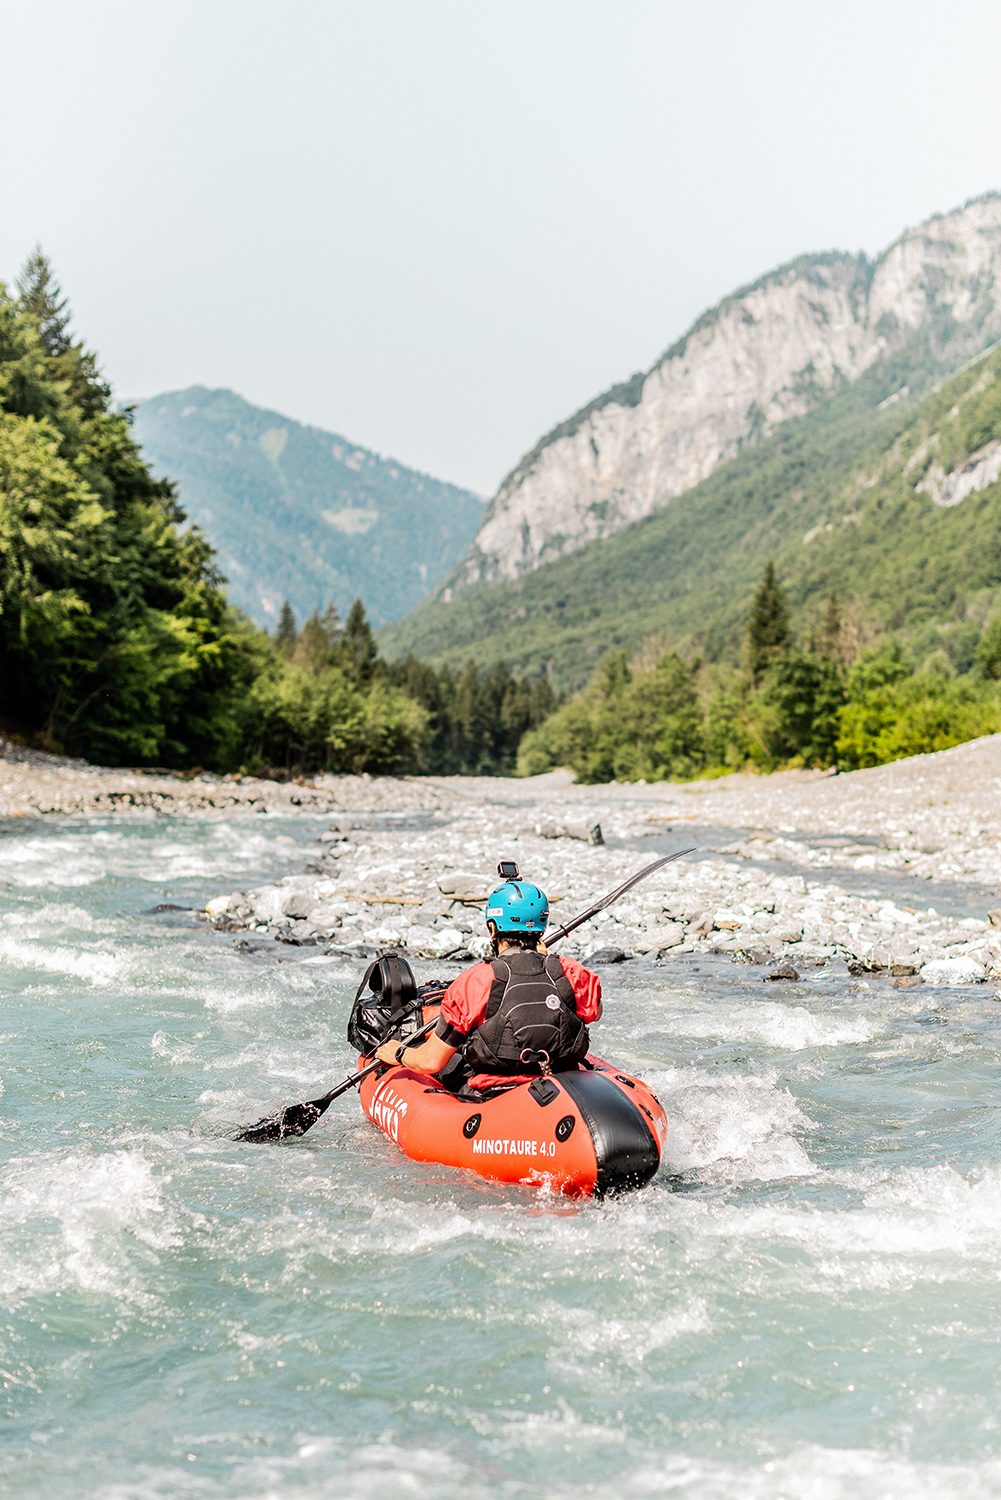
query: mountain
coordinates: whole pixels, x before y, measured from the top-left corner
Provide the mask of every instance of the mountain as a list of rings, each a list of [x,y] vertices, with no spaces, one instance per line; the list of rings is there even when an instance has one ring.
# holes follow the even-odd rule
[[[471,550],[448,584],[444,597],[472,584],[517,577],[664,508],[791,417],[803,415],[889,357],[916,345],[919,359],[947,372],[1001,333],[1001,195],[990,195],[905,233],[878,259],[839,253],[801,257],[732,294],[705,315],[646,372],[605,392],[543,437],[504,480],[489,507]]]
[[[809,415],[788,421],[755,449],[745,451],[672,506],[514,581],[462,590],[449,604],[427,605],[381,634],[384,651],[411,650],[443,661],[504,660],[516,672],[548,671],[566,689],[582,686],[603,654],[614,647],[634,651],[651,637],[713,660],[738,658],[753,591],[771,558],[798,614],[816,614],[833,589],[850,608],[863,638],[891,630],[902,635],[918,655],[944,646],[960,669],[967,668],[982,625],[1001,590],[1001,348],[983,354],[920,402],[894,398],[902,372],[892,364],[870,372]]]
[[[182,507],[216,548],[232,600],[261,623],[273,626],[287,597],[300,621],[333,600],[342,616],[359,595],[375,625],[393,620],[414,606],[455,564],[469,544],[483,515],[483,501],[469,492],[434,479],[376,455],[342,437],[251,405],[233,392],[196,387],[157,396],[136,405],[133,431],[152,467],[178,483]]]
[[[544,439],[501,486],[468,556],[431,602],[383,632],[383,649],[449,659],[504,660],[519,670],[549,670],[562,686],[578,686],[609,646],[633,649],[654,633],[714,658],[736,654],[751,592],[769,556],[781,562],[788,578],[812,577],[819,588],[858,575],[857,532],[830,521],[829,511],[858,478],[885,460],[931,390],[1001,335],[1001,196],[991,196],[909,232],[872,266],[859,257],[831,256],[796,262],[726,300],[645,376],[600,398]],[[867,563],[891,579],[901,534],[883,527],[872,541]],[[908,523],[937,512],[928,497],[919,497]],[[875,607],[873,629],[884,618],[900,625],[899,612]],[[961,506],[947,526],[961,533],[968,525]],[[863,603],[880,593],[859,579]]]

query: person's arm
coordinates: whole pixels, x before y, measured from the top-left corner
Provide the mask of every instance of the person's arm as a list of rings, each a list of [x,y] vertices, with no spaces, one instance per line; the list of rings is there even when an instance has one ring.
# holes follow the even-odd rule
[[[561,957],[562,967],[574,990],[578,1016],[587,1024],[592,1024],[600,1020],[603,1012],[601,993],[601,983],[598,976],[573,959]]]
[[[404,1065],[429,1074],[438,1074],[462,1045],[466,1037],[483,1019],[492,978],[488,965],[478,964],[464,971],[448,986],[443,997],[440,1015],[434,1032],[421,1044],[406,1048],[400,1057]],[[382,1044],[374,1055],[381,1061],[392,1064],[398,1061],[397,1054],[402,1044],[395,1037]]]
[[[449,1045],[433,1032],[423,1042],[415,1046],[404,1046],[397,1037],[382,1044],[375,1053],[376,1058],[388,1064],[399,1064],[429,1074],[438,1074],[455,1054],[456,1048]]]

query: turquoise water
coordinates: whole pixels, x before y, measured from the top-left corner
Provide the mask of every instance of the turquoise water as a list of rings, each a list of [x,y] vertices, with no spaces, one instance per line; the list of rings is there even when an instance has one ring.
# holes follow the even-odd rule
[[[649,1078],[667,1105],[672,1127],[666,1170],[645,1192],[610,1204],[578,1207],[405,1162],[345,1096],[303,1141],[285,1148],[236,1145],[224,1133],[281,1102],[320,1093],[348,1070],[343,1019],[358,975],[344,960],[315,962],[305,950],[248,953],[158,903],[185,904],[302,867],[315,825],[305,819],[9,824],[0,829],[0,1220],[0,1490],[21,1497],[228,1497],[552,1496],[853,1497],[1001,1495],[1001,1429],[997,1413],[1001,1239],[1001,1009],[992,990],[852,989],[846,976],[819,975],[798,985],[763,985],[760,973],[723,962],[610,969],[601,1049]]]

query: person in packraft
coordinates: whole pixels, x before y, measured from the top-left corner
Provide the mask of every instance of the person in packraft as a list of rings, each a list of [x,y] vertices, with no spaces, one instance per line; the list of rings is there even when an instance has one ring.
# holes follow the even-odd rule
[[[601,1019],[602,1010],[600,978],[573,959],[548,954],[542,939],[549,920],[549,900],[539,887],[519,879],[506,881],[488,896],[485,915],[494,957],[466,968],[445,990],[436,1027],[426,1041],[411,1047],[394,1038],[382,1044],[374,1055],[380,1060],[438,1076],[459,1053],[470,1075],[463,1080],[466,1088],[477,1089],[574,1068],[584,1059],[589,1048],[588,1025]]]

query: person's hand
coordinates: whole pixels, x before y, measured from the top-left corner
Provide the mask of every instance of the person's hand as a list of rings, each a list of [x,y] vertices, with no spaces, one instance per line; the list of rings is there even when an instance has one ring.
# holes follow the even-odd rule
[[[397,1065],[397,1053],[402,1045],[401,1039],[393,1038],[380,1045],[375,1054],[376,1059],[390,1065]]]
[[[543,956],[548,956],[548,949],[543,939],[539,938],[537,945],[537,951]]]

